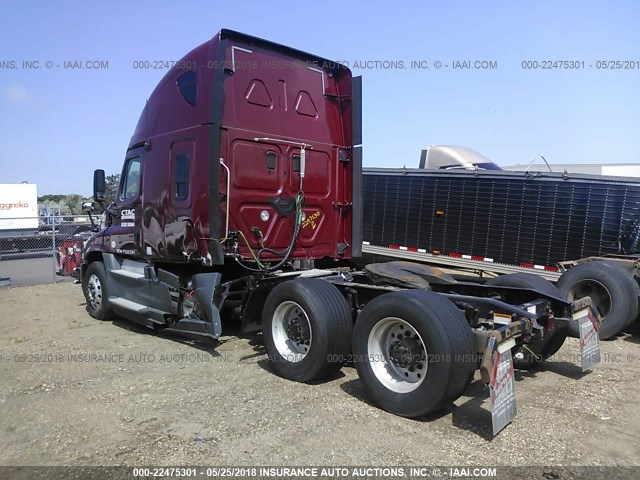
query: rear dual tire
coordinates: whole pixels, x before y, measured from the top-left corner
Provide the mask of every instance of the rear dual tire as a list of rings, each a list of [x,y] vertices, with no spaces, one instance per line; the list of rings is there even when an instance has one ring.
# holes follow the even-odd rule
[[[278,284],[268,295],[263,312],[262,328],[265,346],[275,371],[279,376],[298,382],[311,382],[323,379],[339,370],[349,358],[351,347],[351,337],[353,322],[350,308],[340,291],[331,282],[315,279],[295,279]]]
[[[299,279],[285,282],[274,288],[267,298],[264,309],[262,328],[267,353],[277,374],[285,378],[300,382],[311,382],[325,378],[341,368],[348,359],[352,359],[369,396],[382,408],[394,414],[412,418],[425,416],[443,407],[460,396],[471,381],[477,365],[474,334],[464,316],[456,306],[443,296],[423,290],[408,290],[384,294],[369,302],[361,312],[354,328],[349,306],[339,290],[328,281],[309,279]]]
[[[474,336],[464,316],[448,299],[437,294],[423,290],[408,290],[382,295],[369,302],[361,312],[355,325],[353,340],[353,355],[358,374],[371,398],[382,408],[397,415],[414,418],[424,416],[438,410],[459,397],[470,383],[476,368],[475,341]]]

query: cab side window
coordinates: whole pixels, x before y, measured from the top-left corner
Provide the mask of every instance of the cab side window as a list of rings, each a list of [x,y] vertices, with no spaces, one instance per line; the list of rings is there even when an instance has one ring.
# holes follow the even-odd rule
[[[175,160],[175,192],[176,198],[182,200],[187,199],[189,192],[189,156],[185,153],[180,153]]]
[[[138,195],[140,190],[141,170],[141,162],[139,157],[128,159],[123,173],[120,197],[121,200],[126,200],[134,198]]]
[[[183,98],[186,102],[192,106],[196,106],[197,90],[197,81],[195,72],[191,71],[188,71],[179,76],[177,80],[177,85],[180,92]]]

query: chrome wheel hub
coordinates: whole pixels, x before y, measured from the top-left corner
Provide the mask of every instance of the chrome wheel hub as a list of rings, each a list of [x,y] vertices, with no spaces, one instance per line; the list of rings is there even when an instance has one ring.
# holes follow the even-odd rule
[[[397,393],[408,393],[418,388],[424,380],[427,370],[427,351],[421,336],[408,322],[396,317],[388,317],[379,321],[370,332],[368,340],[368,360],[375,375],[382,385]]]
[[[102,286],[100,280],[97,275],[93,274],[89,278],[87,282],[86,293],[87,300],[89,304],[93,310],[97,310],[101,307],[103,299],[103,293]]]
[[[312,333],[309,319],[305,311],[298,303],[291,301],[285,301],[280,304],[274,312],[271,331],[273,340],[278,353],[286,360],[290,362],[295,363],[302,361],[306,356],[310,348],[312,339]]]

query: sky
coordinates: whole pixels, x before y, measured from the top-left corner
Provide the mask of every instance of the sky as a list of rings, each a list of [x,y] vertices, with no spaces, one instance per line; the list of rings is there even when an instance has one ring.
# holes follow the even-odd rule
[[[365,167],[417,167],[421,150],[431,145],[460,145],[474,149],[502,166],[529,162],[541,154],[551,163],[640,163],[640,1],[410,1],[401,2],[325,0],[321,2],[283,1],[118,1],[107,2],[0,0],[0,183],[36,182],[39,194],[91,194],[93,169],[102,168],[108,173],[119,173],[127,146],[146,99],[167,70],[134,68],[134,61],[175,61],[226,27],[350,64],[370,62],[351,69],[363,78],[363,131]],[[105,68],[65,69],[65,61],[101,61]],[[598,68],[616,61],[627,62],[624,69]],[[473,68],[477,60],[494,62],[495,68]],[[561,69],[557,61],[573,61],[578,69]],[[373,61],[403,63],[405,68],[393,68]],[[469,62],[472,68],[453,69],[455,62]],[[412,68],[411,62],[426,62],[429,68]]]

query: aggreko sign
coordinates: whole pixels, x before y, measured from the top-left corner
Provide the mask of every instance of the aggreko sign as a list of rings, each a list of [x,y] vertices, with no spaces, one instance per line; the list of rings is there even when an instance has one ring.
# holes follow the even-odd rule
[[[37,186],[34,184],[0,184],[0,230],[15,229],[29,229],[38,228],[37,195]]]

